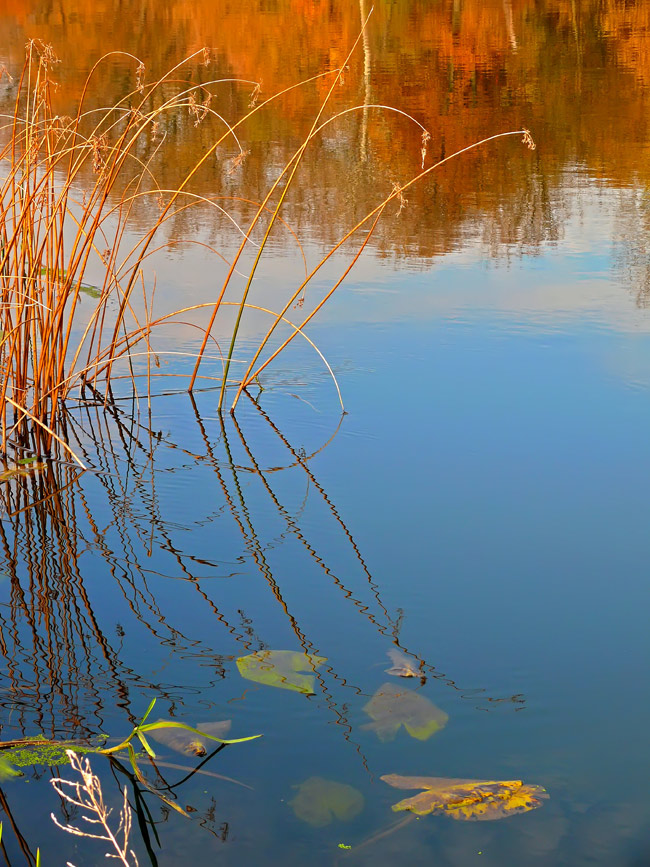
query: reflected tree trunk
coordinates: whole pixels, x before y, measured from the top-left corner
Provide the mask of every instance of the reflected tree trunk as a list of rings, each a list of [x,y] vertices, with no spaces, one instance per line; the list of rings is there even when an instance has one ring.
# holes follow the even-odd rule
[[[513,51],[517,51],[518,47],[517,39],[514,27],[514,23],[512,5],[512,0],[503,0],[503,6],[507,31],[510,44]]]
[[[368,106],[371,102],[371,55],[368,32],[368,27],[364,27],[362,35],[364,66],[363,78],[364,82],[364,106],[362,116],[362,120],[360,140],[360,158],[362,162],[366,162],[368,157],[368,121],[369,111]],[[359,0],[361,27],[365,23],[369,13],[367,6],[367,0]]]

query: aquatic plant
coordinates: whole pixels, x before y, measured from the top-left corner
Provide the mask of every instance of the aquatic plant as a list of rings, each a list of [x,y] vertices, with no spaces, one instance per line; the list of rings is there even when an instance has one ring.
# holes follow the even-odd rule
[[[178,82],[180,69],[201,58],[209,65],[210,51],[205,49],[180,62],[158,80],[147,83],[144,63],[131,55],[114,51],[97,61],[86,78],[75,117],[59,117],[53,108],[53,70],[59,61],[50,45],[29,41],[24,66],[15,84],[14,109],[4,128],[6,141],[0,148],[0,400],[3,453],[9,443],[44,455],[56,439],[84,466],[65,441],[61,425],[72,390],[103,384],[107,393],[116,377],[131,379],[133,393],[137,394],[136,377],[145,377],[148,394],[160,360],[152,344],[154,331],[204,307],[206,316],[188,385],[193,390],[206,360],[221,360],[219,410],[223,407],[228,385],[237,387],[231,408],[235,408],[242,393],[298,334],[306,338],[305,327],[345,279],[363,251],[389,202],[403,203],[405,190],[456,156],[500,137],[519,135],[533,148],[527,129],[498,133],[426,167],[428,132],[414,117],[389,106],[355,105],[326,114],[332,97],[361,38],[361,32],[341,65],[261,100],[257,82],[228,80],[254,91],[250,107],[236,121],[228,121],[211,106],[213,91],[222,81]],[[249,302],[251,286],[275,225],[283,221],[281,211],[309,144],[347,114],[371,109],[396,115],[400,122],[416,123],[422,134],[421,170],[405,182],[388,184],[389,192],[331,248],[288,296],[280,310],[272,311]],[[286,92],[318,79],[329,83],[307,135],[275,177],[248,226],[240,226],[225,207],[234,197],[211,198],[197,193],[192,186],[221,146],[231,141],[236,150],[235,164],[247,155],[238,137],[240,127],[257,111]],[[241,240],[214,301],[154,315],[155,284],[147,286],[144,261],[172,241],[162,238],[162,231],[179,213],[199,206],[226,215]],[[165,145],[164,125],[171,113],[187,112],[196,127],[210,117],[223,128],[173,191],[160,188],[154,176],[155,160]],[[133,89],[108,108],[90,106],[96,70],[115,57],[126,58],[135,68]],[[291,311],[323,268],[344,245],[349,257],[339,278],[298,322],[290,321]],[[270,317],[270,325],[243,365],[244,373],[230,378],[244,312],[253,308]],[[238,301],[225,299],[245,251],[255,250]],[[143,231],[133,219],[139,206],[148,199],[159,205]],[[225,331],[228,348],[223,354],[214,333],[217,326]],[[270,342],[281,323],[290,329],[274,348]],[[102,275],[96,286],[86,281],[90,268]],[[219,348],[213,358],[206,351],[210,340]],[[223,325],[224,314],[234,305],[236,314]],[[80,302],[84,295],[92,297],[92,310]],[[260,243],[252,241],[253,232],[263,234]]]
[[[412,660],[405,654],[397,648],[390,648],[387,653],[393,663],[391,667],[385,670],[386,673],[399,677],[407,678],[414,677],[423,677],[420,670],[415,667]]]
[[[349,821],[356,817],[364,808],[365,799],[359,791],[350,785],[314,776],[309,778],[299,785],[291,786],[298,791],[295,797],[288,802],[298,818],[315,828],[323,827],[330,824],[334,818],[341,821]]]
[[[533,784],[525,784],[521,780],[505,781],[494,781],[428,777],[413,777],[391,774],[380,777],[384,782],[396,788],[405,789],[423,789],[418,795],[404,799],[391,807],[396,812],[408,810],[418,816],[441,814],[458,820],[491,821],[539,808],[543,800],[549,797],[544,788]]]
[[[209,740],[222,746],[254,740],[262,735],[255,735],[234,739],[222,738],[224,723],[209,724],[205,727],[213,731],[203,730],[173,720],[160,720],[150,723],[146,722],[156,703],[154,698],[140,722],[134,726],[128,736],[113,746],[105,747],[73,741],[60,741],[39,736],[0,742],[0,780],[22,775],[16,768],[39,764],[53,766],[70,761],[70,754],[94,754],[113,758],[126,751],[135,779],[146,789],[157,796],[169,806],[183,815],[187,815],[183,809],[150,784],[141,772],[133,743],[137,738],[149,759],[156,760],[156,755],[148,742],[148,736],[156,737],[171,728],[179,734],[190,733],[192,737],[187,743],[204,748],[202,752],[195,748],[194,755],[205,755],[205,745]],[[170,741],[167,736],[162,742]]]
[[[102,755],[111,756],[126,750],[134,773],[139,782],[150,788],[139,769],[136,755],[132,742],[137,738],[147,754],[151,759],[155,759],[156,755],[148,741],[147,735],[166,729],[176,729],[191,733],[201,738],[216,742],[222,745],[241,743],[256,739],[262,735],[256,735],[233,739],[226,739],[216,734],[200,730],[186,724],[169,720],[161,720],[150,723],[146,722],[157,701],[153,699],[142,719],[132,730],[128,736],[116,745],[108,748],[100,749],[96,751]],[[175,804],[162,798],[172,807],[182,813],[185,812]]]
[[[301,672],[314,672],[328,660],[324,657],[284,650],[263,650],[243,657],[237,658],[236,663],[239,673],[243,678],[256,682],[284,689],[293,690],[309,695],[314,693],[315,681],[313,674],[305,674]]]
[[[379,688],[363,709],[374,722],[363,725],[363,728],[374,731],[382,742],[393,740],[402,725],[411,737],[424,741],[444,728],[449,719],[447,714],[418,692],[398,687],[388,682]]]
[[[119,823],[114,831],[109,820],[112,811],[105,803],[99,778],[93,773],[89,760],[78,756],[74,751],[69,750],[67,754],[71,768],[79,774],[80,780],[73,781],[59,777],[53,778],[50,782],[63,801],[80,810],[80,818],[89,824],[83,828],[68,822],[62,824],[52,812],[51,819],[58,827],[75,836],[105,841],[109,843],[112,851],[107,856],[118,860],[126,867],[138,867],[138,860],[136,854],[129,846],[132,823],[132,814],[128,799],[128,791],[126,785],[123,790],[123,802],[119,812]]]

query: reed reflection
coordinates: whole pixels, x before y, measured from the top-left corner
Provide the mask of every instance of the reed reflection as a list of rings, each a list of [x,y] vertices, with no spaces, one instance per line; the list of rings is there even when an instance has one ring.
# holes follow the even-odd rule
[[[152,580],[164,578],[189,582],[232,637],[248,652],[264,645],[263,628],[243,629],[224,615],[201,583],[206,569],[220,569],[222,562],[196,554],[180,535],[193,527],[178,520],[179,505],[158,492],[170,470],[169,456],[179,454],[214,477],[222,498],[218,518],[229,515],[241,539],[242,546],[234,560],[250,560],[260,572],[306,654],[317,651],[284,599],[281,586],[268,561],[268,551],[288,534],[295,539],[317,568],[372,628],[398,647],[402,609],[391,615],[351,532],[308,463],[320,449],[308,456],[294,448],[266,411],[249,396],[249,403],[271,436],[286,451],[286,464],[265,466],[236,418],[219,418],[217,439],[212,438],[193,398],[188,396],[203,445],[203,453],[192,451],[162,435],[114,402],[104,409],[104,396],[95,391],[95,401],[84,401],[68,417],[69,440],[93,469],[87,474],[63,460],[49,460],[44,471],[6,481],[2,489],[4,518],[0,526],[0,536],[10,589],[5,608],[2,652],[8,662],[13,695],[40,708],[44,695],[49,695],[48,720],[66,720],[57,704],[70,709],[79,725],[85,718],[86,701],[61,688],[63,684],[93,684],[90,705],[100,710],[99,692],[112,694],[128,706],[126,681],[172,697],[163,685],[138,679],[138,672],[123,662],[116,639],[107,637],[93,610],[89,583],[96,580],[85,560],[100,561],[124,601],[124,611],[146,629],[158,647],[172,647],[175,655],[213,660],[215,673],[225,676],[225,658],[176,625],[174,613],[159,602]],[[351,559],[345,574],[360,573],[363,582],[352,589],[328,563],[331,555],[318,549],[301,525],[299,512],[284,504],[271,479],[291,472],[308,483],[308,497],[318,499],[344,539]],[[280,537],[266,538],[268,519],[255,519],[262,499],[249,490],[253,476],[285,529]],[[452,680],[404,646],[424,674],[455,686]],[[332,676],[359,693],[359,688],[332,670]],[[129,628],[126,620],[116,631],[119,640]],[[28,677],[21,669],[27,659],[32,669]],[[235,441],[246,462],[233,452]],[[211,522],[213,515],[203,513],[202,520]]]
[[[184,442],[156,429],[155,415],[87,388],[86,398],[68,413],[66,431],[70,445],[92,469],[85,473],[56,455],[39,471],[5,480],[0,493],[4,515],[0,525],[0,539],[7,590],[0,609],[2,655],[6,686],[4,739],[33,735],[89,741],[118,725],[137,722],[149,697],[163,698],[173,717],[183,721],[197,701],[212,706],[214,685],[232,677],[235,658],[266,650],[269,621],[283,622],[294,646],[307,655],[328,655],[328,623],[320,623],[316,634],[312,612],[332,589],[342,614],[348,609],[359,630],[370,629],[386,647],[398,647],[408,656],[423,685],[429,677],[464,695],[452,680],[399,639],[403,610],[390,612],[351,532],[310,464],[320,447],[308,454],[296,448],[263,408],[250,397],[245,421],[229,417],[205,420],[194,398],[184,397],[192,410],[184,422]],[[370,768],[349,709],[363,705],[369,697],[348,659],[344,665],[328,662],[313,674],[319,704],[369,773]],[[276,550],[291,543],[311,564],[310,603],[307,609],[273,564]],[[341,541],[334,554],[314,540],[304,513],[315,507]],[[193,472],[210,496],[183,502],[169,484]],[[208,524],[214,551],[227,546],[226,557],[208,557],[192,534]],[[248,574],[245,591],[224,591],[216,574],[230,575],[233,582]],[[465,693],[470,702],[501,700],[482,691]],[[160,777],[152,768],[158,787],[179,786]],[[17,455],[28,454],[29,443],[14,444]],[[234,701],[241,693],[240,683],[228,688]],[[263,583],[254,588],[249,579],[257,572]],[[169,680],[160,679],[161,667],[170,670]]]

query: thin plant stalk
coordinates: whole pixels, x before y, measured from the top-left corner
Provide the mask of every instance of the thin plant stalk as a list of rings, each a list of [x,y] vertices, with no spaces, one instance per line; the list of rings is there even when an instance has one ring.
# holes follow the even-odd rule
[[[361,31],[357,37],[342,65],[339,69],[318,111],[306,140],[294,158],[289,175],[283,188],[273,214],[269,221],[262,241],[257,253],[244,290],[232,334],[224,371],[217,411],[221,411],[225,394],[227,378],[244,308],[256,270],[267,243],[269,237],[286,196],[299,167],[307,146],[319,126],[319,122],[334,91],[367,26],[372,9],[363,23]],[[268,196],[273,193],[274,186]]]
[[[531,148],[535,146],[528,129],[521,129],[492,135],[455,152],[419,173],[409,181],[398,187],[342,237],[341,239],[317,265],[294,292],[277,316],[282,317],[303,291],[305,287],[320,269],[341,247],[351,237],[371,219],[376,217],[369,234],[373,231],[379,218],[388,204],[403,195],[404,191],[447,162],[467,152],[497,139],[519,135],[523,136],[523,142]],[[259,345],[239,385],[231,410],[234,411],[242,391],[250,382],[257,378],[262,371],[293,339],[296,334],[291,334],[260,367],[253,371],[254,366],[280,321],[279,317],[271,326]],[[300,332],[316,314],[342,282],[341,277],[317,306],[303,321],[299,327]],[[351,266],[346,269],[344,277],[350,272]],[[364,240],[361,250],[368,241]],[[354,261],[359,257],[360,250]]]
[[[149,349],[153,315],[153,293],[144,304],[144,323],[140,323],[130,299],[137,280],[142,280],[141,268],[155,234],[179,209],[173,206],[197,172],[228,135],[244,153],[234,130],[263,106],[295,88],[333,73],[328,71],[286,88],[253,107],[233,125],[210,109],[227,128],[193,166],[179,187],[171,192],[160,216],[120,263],[118,256],[132,209],[139,196],[163,195],[155,181],[153,190],[140,189],[145,177],[153,179],[149,160],[143,163],[134,152],[135,144],[154,125],[163,112],[191,106],[188,94],[222,80],[189,87],[147,112],[145,102],[191,57],[178,64],[156,83],[141,85],[115,105],[100,111],[89,132],[84,133],[81,126],[99,111],[85,112],[83,106],[95,71],[114,51],[97,61],[86,79],[75,118],[69,123],[54,116],[50,96],[50,70],[57,61],[50,46],[32,39],[28,44],[25,62],[18,80],[9,143],[0,148],[0,164],[8,167],[5,177],[0,179],[0,353],[2,357],[0,392],[2,452],[6,453],[9,436],[28,435],[24,423],[30,422],[34,448],[46,450],[56,437],[62,403],[79,377],[78,360],[83,346],[87,351],[86,373],[92,370],[95,382],[101,358],[106,358],[105,379],[109,383],[115,357],[127,356],[131,340],[145,333]],[[94,253],[104,265],[104,279],[97,304],[74,349],[70,343],[78,332],[76,312],[89,259]],[[80,204],[73,192],[90,169],[96,178]],[[121,197],[116,188],[129,164],[136,165],[136,174]],[[111,314],[111,332],[107,333],[109,300],[118,297],[118,311]],[[139,105],[127,111],[125,104],[139,94]],[[104,229],[107,219],[116,223],[108,239]],[[64,238],[64,227],[74,225],[72,237]],[[127,326],[127,314],[132,318],[136,330]],[[126,353],[115,351],[124,340]],[[14,408],[13,423],[6,413]],[[117,192],[118,204],[110,204]]]

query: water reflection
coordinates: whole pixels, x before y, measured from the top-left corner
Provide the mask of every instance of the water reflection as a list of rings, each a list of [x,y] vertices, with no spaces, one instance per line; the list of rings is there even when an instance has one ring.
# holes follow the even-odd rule
[[[175,864],[215,843],[234,864],[281,860],[280,843],[292,846],[284,863],[332,863],[332,839],[299,829],[283,803],[292,787],[327,771],[367,793],[368,813],[341,841],[368,841],[358,853],[337,855],[366,863],[471,863],[479,850],[485,863],[615,863],[635,859],[648,808],[641,754],[643,627],[605,588],[626,572],[625,597],[642,599],[632,578],[647,560],[643,521],[643,396],[636,402],[611,385],[581,369],[602,356],[584,349],[594,325],[610,354],[608,328],[619,327],[624,360],[645,389],[648,353],[624,341],[644,320],[628,300],[647,306],[647,10],[643,4],[510,0],[427,3],[379,3],[336,104],[383,102],[410,110],[433,133],[426,159],[434,159],[496,128],[530,126],[540,146],[534,154],[514,146],[459,162],[392,212],[372,240],[378,260],[427,271],[433,257],[451,250],[443,287],[399,283],[386,268],[394,303],[377,314],[366,302],[346,305],[346,321],[434,319],[451,310],[456,327],[387,340],[356,365],[377,365],[379,387],[398,395],[407,380],[421,384],[435,352],[434,421],[414,398],[408,426],[414,457],[404,465],[421,483],[441,485],[434,502],[392,473],[401,536],[368,552],[373,522],[388,527],[375,504],[346,524],[340,496],[319,480],[319,445],[301,446],[261,407],[244,400],[237,421],[215,419],[201,401],[155,403],[155,414],[96,393],[69,414],[67,435],[94,469],[85,475],[58,459],[43,472],[3,485],[1,621],[6,736],[25,733],[88,737],[135,722],[155,694],[170,717],[194,722],[213,710],[232,717],[238,733],[266,732],[268,739],[248,751],[222,750],[192,777],[171,756],[156,783],[195,809],[202,832],[195,839],[131,780],[145,856]],[[127,48],[144,57],[151,77],[206,42],[215,48],[209,71],[198,62],[189,70],[193,82],[227,72],[263,80],[264,93],[341,62],[368,4],[278,2],[274,4],[140,3],[141,29],[111,1],[48,4],[32,0],[1,6],[8,64],[18,66],[26,35],[54,41],[62,57],[60,111],[68,112],[91,60],[106,48]],[[421,137],[411,126],[362,109],[311,150],[286,211],[288,226],[313,247],[334,240],[392,184],[420,167]],[[496,761],[517,775],[522,765],[542,766],[553,798],[542,816],[501,829],[420,822],[387,836],[390,796],[378,793],[371,775],[402,770],[459,773],[452,763]],[[250,153],[239,166],[226,151],[198,180],[207,193],[259,199],[306,129],[322,91],[316,83],[255,116],[243,140]],[[421,675],[409,684],[451,716],[452,748],[429,754],[405,735],[395,752],[379,752],[361,712],[385,677],[386,648],[401,647]],[[287,648],[329,657],[315,674],[316,693],[293,704],[238,680],[235,658],[271,648]],[[534,682],[537,715],[523,713],[525,696],[493,694],[447,677],[403,634],[417,616],[422,642],[437,628],[446,657],[509,685]],[[180,114],[165,129],[174,156],[155,167],[162,184],[171,188],[213,138],[212,128]],[[17,840],[1,844],[33,864],[38,839],[33,819],[36,800],[9,783],[0,795]],[[179,248],[160,270],[175,295],[213,287],[213,270]],[[538,258],[539,268],[498,270],[485,282],[453,265],[537,252],[564,240],[563,256]],[[422,584],[433,561],[451,580],[401,594],[404,538],[416,548]],[[184,210],[172,232],[229,249],[219,222]],[[285,285],[295,238],[286,229],[276,237],[264,291]],[[134,66],[117,64],[98,77],[97,102],[108,102],[133,87]],[[228,85],[217,93],[220,106],[239,117],[248,104],[251,89]],[[438,557],[404,528],[418,520],[426,537],[430,511],[440,523]],[[467,723],[459,703],[472,709],[507,712],[520,726],[488,731],[495,714]],[[251,786],[205,792],[218,770]],[[623,286],[604,287],[611,239]],[[580,318],[580,361],[561,347]],[[467,523],[486,525],[472,557],[449,551],[475,545]],[[524,330],[531,327],[552,350],[541,360]],[[408,370],[407,378],[382,360],[387,344]],[[387,557],[390,582],[377,580],[372,558]],[[232,211],[245,222],[253,206],[238,200]],[[602,645],[615,628],[614,609],[621,651]],[[392,439],[375,466],[394,460]],[[349,455],[351,490],[360,443]],[[385,425],[385,405],[366,427]],[[593,216],[615,217],[593,232]],[[359,525],[367,531],[366,545],[355,542]],[[511,634],[523,658],[512,660]],[[427,461],[435,425],[435,460]]]
[[[340,429],[309,452],[294,446],[263,407],[249,397],[243,419],[204,417],[194,397],[180,399],[192,412],[184,417],[182,441],[154,428],[155,415],[130,402],[121,402],[87,387],[85,397],[65,420],[68,442],[91,470],[85,473],[56,454],[42,469],[7,480],[1,489],[3,516],[0,527],[5,592],[0,605],[6,717],[3,739],[40,734],[50,738],[87,740],[137,722],[147,696],[157,697],[175,718],[195,724],[186,712],[214,694],[215,685],[234,676],[234,658],[269,648],[269,621],[285,635],[283,642],[307,654],[333,656],[314,672],[315,700],[370,774],[370,766],[356,720],[368,697],[357,659],[334,652],[338,630],[332,616],[361,634],[368,627],[386,647],[400,648],[422,688],[430,678],[473,703],[512,702],[521,707],[524,697],[491,697],[482,690],[465,690],[399,639],[403,610],[390,612],[353,536],[311,465]],[[296,592],[295,575],[285,575],[290,561],[311,582],[308,600]],[[247,696],[238,683],[227,687],[230,706]],[[182,791],[156,776],[157,784],[176,798]],[[201,485],[193,498],[174,489],[175,479],[183,488]],[[261,721],[245,714],[240,724],[252,731]],[[136,806],[144,797],[131,773]],[[330,614],[323,622],[312,616],[319,606]],[[28,454],[29,443],[14,444],[18,456]],[[243,593],[257,571],[263,582]],[[278,567],[277,554],[287,548],[290,560],[282,558]],[[223,582],[241,584],[230,593]],[[268,611],[272,599],[280,619]],[[163,761],[161,767],[190,767]],[[154,845],[145,834],[146,850]]]
[[[426,160],[435,161],[494,132],[529,127],[540,147],[534,156],[503,143],[485,153],[469,155],[410,193],[408,207],[386,215],[373,242],[382,256],[413,263],[460,247],[479,233],[492,253],[536,249],[559,238],[574,192],[572,179],[580,172],[613,186],[648,183],[647,111],[648,10],[613,2],[468,0],[443,2],[377,3],[344,85],[338,89],[331,110],[353,105],[389,105],[413,115],[431,134]],[[162,9],[152,0],[139,4],[144,31],[111,0],[100,3],[32,0],[23,4],[3,4],[2,31],[13,36],[3,45],[8,69],[18,68],[27,36],[52,41],[61,54],[59,104],[60,114],[72,114],[88,66],[106,49],[130,51],[145,61],[149,81],[191,53],[209,45],[209,67],[199,56],[181,75],[195,83],[225,76],[263,82],[263,97],[334,66],[345,57],[368,10],[366,3],[305,4],[300,0],[234,5],[212,0],[196,8],[185,0],[174,0]],[[287,204],[286,216],[301,238],[316,237],[319,243],[332,244],[397,183],[414,176],[421,160],[421,131],[407,120],[367,108],[343,118],[312,145]],[[207,195],[238,196],[261,201],[273,176],[302,139],[329,84],[326,79],[293,91],[252,117],[241,132],[247,158],[235,167],[226,149],[197,176],[197,188]],[[162,121],[168,143],[152,166],[162,189],[173,189],[214,139],[218,124],[207,119],[196,126],[191,112]],[[135,66],[118,58],[94,76],[92,99],[102,106],[128,92],[134,86]],[[219,109],[231,121],[245,113],[252,86],[233,82],[209,88]],[[185,238],[200,225],[195,215],[185,212],[178,216],[173,235]],[[244,220],[244,204],[232,201],[233,217]],[[13,90],[5,78],[3,85],[9,97]],[[217,225],[209,236],[220,239]]]

